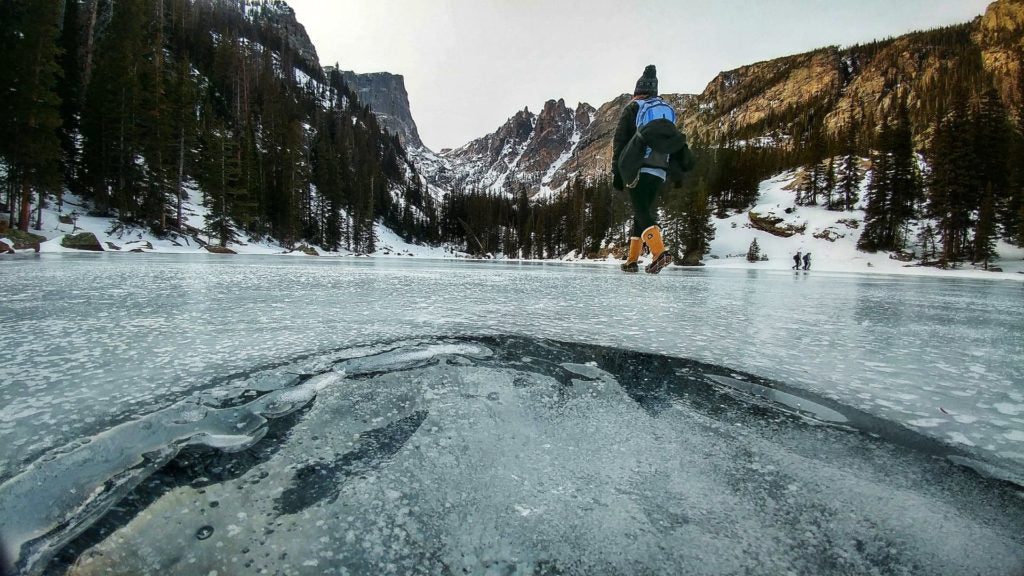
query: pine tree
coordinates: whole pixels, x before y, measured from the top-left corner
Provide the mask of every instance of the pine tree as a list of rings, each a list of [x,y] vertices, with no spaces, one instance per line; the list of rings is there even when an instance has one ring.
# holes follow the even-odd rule
[[[863,175],[860,170],[859,163],[859,159],[856,154],[851,152],[844,156],[842,172],[838,186],[840,192],[837,196],[836,209],[848,211],[852,211],[859,200],[859,192],[861,183],[863,179]]]
[[[892,176],[892,161],[891,157],[892,137],[892,128],[886,120],[881,129],[876,147],[871,154],[871,163],[872,167],[867,192],[865,211],[865,227],[858,241],[858,249],[872,252],[885,248],[885,231],[889,229],[889,192],[891,188]]]
[[[934,227],[929,221],[918,233],[917,240],[921,248],[921,264],[924,265],[934,262],[937,255],[937,239]]]
[[[836,210],[836,197],[835,193],[837,184],[837,178],[834,158],[829,158],[827,168],[824,175],[822,192],[825,196],[826,201],[826,205],[829,210]]]
[[[684,254],[683,263],[687,265],[695,265],[699,263],[703,256],[710,251],[710,245],[715,236],[715,229],[712,220],[712,213],[707,184],[701,178],[684,197],[685,199],[682,236],[681,240],[684,247]]]
[[[873,154],[873,170],[868,192],[864,231],[858,243],[858,248],[869,251],[884,250],[898,251],[903,249],[906,243],[906,228],[916,212],[916,207],[921,197],[920,177],[914,148],[912,131],[906,99],[902,97],[897,110],[895,124],[886,121],[883,125],[878,144],[879,150]]]
[[[964,143],[963,135],[969,133],[969,121],[965,102],[961,100],[955,103],[949,114],[939,122],[932,140],[929,156],[931,169],[926,215],[938,221],[938,232],[942,246],[940,261],[941,266],[954,266],[964,258],[973,207],[975,184],[974,171],[976,164],[972,147]]]
[[[746,257],[747,261],[752,263],[757,262],[761,260],[761,251],[756,238],[750,243]]]
[[[1018,228],[1016,237],[1014,240],[1018,246],[1024,246],[1024,225],[1020,225]],[[1020,203],[1022,204],[1018,212],[1017,217],[1017,221],[1020,223],[1024,223],[1024,203]]]
[[[812,110],[809,115],[807,121],[808,125],[806,147],[808,158],[808,166],[805,170],[808,175],[806,186],[797,204],[817,205],[819,196],[825,192],[826,182],[826,171],[822,165],[827,155],[828,144],[823,125],[821,115]]]
[[[889,206],[891,212],[888,229],[885,235],[884,248],[892,250],[901,251],[906,243],[906,230],[910,220],[916,216],[916,208],[922,197],[920,172],[914,147],[912,128],[905,95],[900,101],[897,111],[897,119],[892,137],[892,170]]]
[[[206,227],[205,232],[222,247],[226,247],[228,243],[237,240],[232,221],[236,198],[245,193],[240,184],[241,168],[238,158],[238,144],[225,126],[218,121],[214,121],[203,134],[203,168],[200,182],[206,192],[204,203],[207,209]]]
[[[79,113],[81,108],[83,91],[81,53],[82,41],[79,0],[64,0],[64,18],[60,34],[61,54],[59,60],[63,79],[59,84],[61,124],[60,135],[63,155],[62,162],[65,181],[70,189],[79,193],[78,185],[79,149],[77,141],[79,130]],[[62,194],[58,193],[58,209],[62,204]]]
[[[529,201],[528,190],[524,184],[518,184],[516,195],[516,214],[517,230],[520,248],[520,257],[530,257],[533,252],[533,231],[534,222],[533,211]]]
[[[859,200],[859,191],[863,177],[859,165],[857,131],[858,133],[858,124],[854,119],[851,111],[851,119],[845,135],[842,164],[842,171],[838,186],[839,194],[834,208],[848,211],[852,211]]]
[[[1018,224],[1015,217],[1017,198],[1011,176],[1013,171],[1009,162],[1014,146],[1014,133],[1011,118],[994,86],[990,86],[980,96],[976,114],[975,127],[975,146],[980,162],[977,181],[980,211],[991,187],[996,223],[1001,226],[1007,236],[1012,237]],[[978,227],[983,223],[979,212]],[[981,232],[976,227],[976,236]]]
[[[987,270],[990,261],[996,256],[995,245],[997,231],[995,219],[995,202],[992,185],[990,183],[984,194],[978,215],[978,219],[975,229],[973,263],[982,263]]]
[[[1024,66],[1019,66],[1018,70],[1016,87],[1020,100],[1015,111],[1016,121],[1014,128],[1010,133],[1011,139],[1010,154],[1011,178],[1006,196],[1006,201],[997,206],[998,214],[1002,232],[1006,239],[1020,246],[1024,246]],[[1017,62],[1024,61],[1024,51],[1018,51]]]
[[[1010,120],[998,91],[991,84],[978,98],[972,120],[972,143],[978,163],[974,170],[974,189],[975,199],[973,208],[977,210],[978,217],[975,222],[972,262],[983,262],[986,267],[994,254],[994,244],[998,233],[997,220],[998,215],[1007,213],[1007,205],[1012,203],[1012,194],[1007,193],[1010,186],[1008,157],[1010,152],[1011,138]]]
[[[58,43],[59,3],[55,0],[40,0],[31,2],[4,2],[0,12],[4,22],[0,47],[3,88],[0,92],[0,157],[6,162],[20,189],[20,213],[17,228],[26,232],[30,226],[33,191],[38,195],[37,204],[40,211],[45,198],[45,193],[58,190],[60,186],[60,142],[57,131],[60,126],[60,104],[56,82],[60,69],[57,58],[59,52]],[[39,229],[41,223],[37,212],[35,228]]]
[[[994,198],[997,203],[1003,197],[1009,183],[1007,175],[1009,171],[1008,159],[1011,134],[1008,115],[998,91],[991,84],[979,97],[972,120],[971,140],[968,144],[974,147],[977,164],[975,172],[979,203],[988,187],[999,195]]]
[[[174,224],[176,229],[182,230],[184,189],[186,175],[191,169],[193,160],[191,151],[195,148],[198,127],[195,121],[195,115],[198,97],[198,89],[191,75],[189,60],[186,53],[177,63],[175,73],[170,83],[167,95],[168,106],[167,113],[168,123],[166,136],[172,140],[169,151],[173,161],[175,212]]]
[[[142,192],[140,220],[148,224],[160,234],[166,229],[167,208],[173,182],[178,180],[173,176],[177,163],[171,160],[177,158],[174,134],[175,117],[166,113],[169,103],[168,92],[177,76],[167,72],[168,67],[165,61],[165,0],[145,0],[143,45],[145,52],[140,62],[139,74],[142,88],[139,100],[140,114],[139,118],[140,144],[145,161],[144,187]]]
[[[319,243],[328,250],[335,251],[341,246],[344,240],[341,228],[341,211],[344,201],[343,181],[344,177],[342,164],[337,143],[337,132],[332,130],[334,122],[329,113],[321,116],[313,148],[311,182],[315,185],[323,203],[322,221]]]
[[[142,198],[145,182],[139,161],[143,154],[142,132],[139,125],[143,114],[142,99],[141,70],[145,65],[146,43],[145,34],[148,12],[144,2],[122,2],[117,4],[106,32],[96,49],[82,114],[83,162],[87,183],[100,211],[114,210],[122,221],[137,221],[141,215]]]

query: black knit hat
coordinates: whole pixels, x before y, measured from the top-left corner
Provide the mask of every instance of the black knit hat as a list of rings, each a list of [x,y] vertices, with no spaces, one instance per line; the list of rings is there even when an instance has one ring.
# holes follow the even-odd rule
[[[637,81],[633,95],[639,95],[658,96],[658,84],[657,73],[655,65],[648,65],[645,69],[641,78]]]

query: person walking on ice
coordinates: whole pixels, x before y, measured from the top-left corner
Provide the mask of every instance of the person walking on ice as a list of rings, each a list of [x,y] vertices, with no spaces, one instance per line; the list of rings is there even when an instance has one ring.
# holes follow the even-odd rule
[[[644,244],[648,247],[653,261],[644,268],[647,273],[657,274],[672,262],[672,254],[666,248],[658,222],[656,200],[663,185],[670,176],[676,186],[681,185],[683,173],[693,168],[694,161],[684,136],[675,125],[676,116],[673,108],[658,96],[658,82],[655,65],[648,65],[635,86],[632,101],[622,110],[614,137],[612,162],[613,188],[618,191],[628,189],[634,212],[634,221],[630,239],[627,260],[621,267],[624,272],[635,273],[639,271],[638,261]]]
[[[795,263],[792,269],[796,270],[800,270],[802,260],[801,251],[798,251],[794,256],[793,258]]]
[[[806,253],[803,257],[803,270],[809,270],[811,261],[811,253]]]

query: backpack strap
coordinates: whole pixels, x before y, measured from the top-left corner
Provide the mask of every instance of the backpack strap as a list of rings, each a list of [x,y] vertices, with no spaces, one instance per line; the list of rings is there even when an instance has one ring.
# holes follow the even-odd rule
[[[658,107],[663,106],[670,110],[673,122],[675,118],[675,111],[662,97],[653,97],[648,99],[640,101],[640,106],[637,115],[635,124],[638,128],[654,120],[653,110]]]
[[[638,128],[644,124],[645,124],[644,118],[652,107],[655,100],[653,98],[641,101],[640,105],[635,122],[635,123]]]

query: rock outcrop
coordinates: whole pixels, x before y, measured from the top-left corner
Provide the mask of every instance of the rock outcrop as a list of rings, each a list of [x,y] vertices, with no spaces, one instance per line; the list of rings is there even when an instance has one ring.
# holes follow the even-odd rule
[[[982,57],[986,70],[992,74],[1005,101],[1021,103],[1024,97],[1021,93],[1024,81],[1019,81],[1022,73],[1022,57],[1024,57],[1024,0],[1001,0],[990,5],[985,14],[977,24],[973,39],[982,48]]]
[[[61,242],[62,246],[66,248],[77,250],[97,252],[103,252],[104,250],[98,239],[93,233],[84,232],[78,234],[65,236]]]
[[[46,241],[46,237],[15,229],[8,229],[5,224],[0,227],[0,236],[4,241],[0,247],[0,253],[15,253],[16,251],[33,249],[36,253],[40,251],[40,244]]]
[[[823,114],[825,130],[836,135],[847,128],[852,120],[876,126],[905,95],[912,109],[935,105],[924,101],[943,89],[945,83],[965,80],[950,77],[957,70],[971,69],[972,61],[980,51],[985,66],[1008,108],[1020,106],[1024,95],[1020,94],[1021,56],[1024,52],[1024,0],[1000,0],[991,4],[984,15],[972,22],[931,31],[916,32],[895,38],[847,48],[829,47],[802,54],[761,62],[719,74],[683,113],[683,125],[688,135],[711,143],[731,136],[778,146],[790,146],[794,123],[805,120],[810,114]],[[919,113],[915,118],[915,133],[919,140],[924,138],[936,119]]]
[[[409,149],[421,149],[426,148],[420,138],[416,124],[411,113],[408,95],[403,76],[384,72],[361,74],[349,71],[341,71],[344,80],[356,94],[360,102],[369,106],[385,129],[397,135],[404,146]]]
[[[249,18],[259,22],[264,22],[280,36],[283,44],[289,52],[296,55],[302,68],[313,74],[320,72],[320,61],[315,48],[304,26],[298,22],[295,12],[287,3],[281,0],[246,0],[245,5],[246,13]]]

